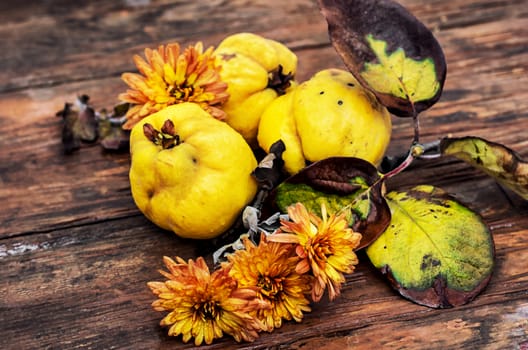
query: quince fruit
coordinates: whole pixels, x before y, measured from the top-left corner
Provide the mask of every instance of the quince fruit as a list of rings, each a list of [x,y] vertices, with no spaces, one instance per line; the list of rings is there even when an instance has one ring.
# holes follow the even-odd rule
[[[261,148],[268,152],[272,144],[279,140],[283,141],[286,147],[283,157],[286,171],[294,175],[309,163],[335,156],[345,156],[361,158],[378,165],[384,155],[391,138],[391,117],[387,109],[381,105],[373,94],[363,88],[350,72],[333,68],[320,71],[307,81],[300,84],[287,93],[274,100],[264,111],[260,121],[258,132],[258,141]]]
[[[169,230],[184,238],[205,239],[214,238],[227,230],[234,222],[240,213],[256,194],[257,184],[251,174],[257,165],[253,152],[242,136],[225,123],[215,119],[195,103],[183,103],[168,107],[143,119],[132,129],[130,137],[131,167],[129,173],[132,195],[137,206],[146,217],[161,228]]]
[[[260,117],[265,108],[275,99],[286,92],[293,82],[297,67],[297,56],[284,45],[276,41],[251,33],[238,33],[227,37],[219,44],[214,53],[217,65],[221,66],[220,74],[221,80],[228,84],[229,99],[221,106],[226,115],[225,121],[241,134],[252,147],[257,145],[256,138]]]

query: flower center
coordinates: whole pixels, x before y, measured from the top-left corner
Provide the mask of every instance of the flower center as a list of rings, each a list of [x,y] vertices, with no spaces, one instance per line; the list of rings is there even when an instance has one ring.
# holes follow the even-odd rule
[[[267,297],[269,298],[273,298],[279,293],[283,290],[282,281],[282,279],[278,278],[271,278],[268,276],[264,276],[260,275],[258,279],[258,281],[257,286],[261,288],[261,293]]]
[[[317,259],[322,261],[326,261],[329,256],[333,255],[333,250],[331,244],[326,240],[328,239],[316,239],[311,246],[311,251],[312,249],[313,254]]]
[[[212,320],[216,319],[220,311],[220,308],[215,301],[208,301],[195,305],[196,310],[201,318],[205,320]]]
[[[175,98],[180,101],[188,101],[190,96],[193,96],[195,92],[195,88],[193,85],[181,84],[183,85],[170,86],[168,93]]]

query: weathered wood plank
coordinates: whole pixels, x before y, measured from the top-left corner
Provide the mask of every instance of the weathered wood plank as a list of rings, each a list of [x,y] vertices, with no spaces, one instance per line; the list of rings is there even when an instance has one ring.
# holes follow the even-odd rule
[[[118,75],[123,71],[133,69],[132,55],[143,51],[143,47],[154,47],[161,43],[176,41],[184,45],[201,40],[207,45],[215,45],[227,34],[243,31],[260,33],[278,30],[282,35],[295,32],[294,28],[304,35],[303,39],[308,38],[307,34],[318,32],[318,38],[324,38],[324,25],[313,1],[309,0],[296,0],[279,3],[264,1],[243,2],[237,1],[201,1],[155,2],[146,6],[131,6],[135,1],[122,3],[108,2],[89,2],[77,3],[63,2],[35,3],[27,9],[13,2],[3,5],[10,11],[3,11],[7,15],[14,10],[15,17],[4,17],[0,29],[0,36],[5,38],[5,54],[0,57],[0,65],[5,68],[0,73],[0,91],[18,90],[31,86],[51,86],[67,82],[99,78]]]
[[[297,51],[305,46],[329,46],[325,23],[313,0],[298,0],[279,3],[267,1],[242,1],[206,1],[173,3],[157,2],[144,6],[133,6],[134,1],[128,2],[129,6],[103,2],[78,4],[57,2],[33,3],[26,7],[9,0],[1,5],[6,8],[0,29],[0,36],[6,39],[4,53],[0,58],[0,65],[4,68],[0,73],[0,91],[18,90],[31,86],[51,86],[65,82],[100,78],[118,74],[134,68],[130,57],[144,48],[171,41],[176,41],[185,44],[202,39],[208,45],[216,45],[225,35],[239,31],[252,31],[281,40]],[[417,0],[401,1],[427,25],[436,30],[441,42],[444,33],[452,30],[467,29],[469,38],[479,34],[478,28],[487,28],[490,24],[501,23],[502,33],[509,33],[510,38],[526,43],[525,26],[514,24],[525,20],[527,13],[525,1],[514,0],[499,2],[491,0],[476,1],[466,4],[455,1],[446,2],[432,1],[425,4]],[[503,26],[513,26],[517,29],[509,32]],[[467,50],[473,45],[469,42],[463,48]],[[514,46],[517,50],[524,47],[521,43]],[[499,56],[501,50],[495,50]]]
[[[525,326],[527,304],[519,300],[509,302],[503,308],[503,314],[497,314],[492,306],[482,306],[478,309],[444,311],[421,318],[410,316],[408,321],[401,323],[397,331],[389,330],[386,323],[375,324],[343,334],[337,333],[294,342],[289,345],[288,349],[322,349],[326,350],[351,349],[365,350],[377,348],[390,349],[422,349],[426,346],[432,349],[515,349],[526,343],[522,333]],[[451,334],[448,339],[445,334]]]

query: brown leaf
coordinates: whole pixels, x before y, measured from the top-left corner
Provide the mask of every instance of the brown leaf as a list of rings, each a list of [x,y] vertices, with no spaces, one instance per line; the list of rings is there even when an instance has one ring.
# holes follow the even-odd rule
[[[100,139],[100,143],[103,148],[108,151],[114,151],[121,152],[128,151],[129,147],[129,142],[130,130],[124,130],[122,126],[124,119],[123,117],[126,113],[129,107],[129,103],[123,103],[115,106],[112,112],[108,114],[105,109],[99,113],[98,124]]]
[[[446,73],[446,65],[443,51],[431,32],[416,18],[402,6],[392,0],[318,0],[322,12],[328,23],[329,34],[333,45],[345,64],[363,86],[372,91],[385,106],[396,116],[413,116],[433,105],[440,98]]]
[[[80,148],[82,142],[92,142],[96,141],[98,137],[97,122],[94,110],[88,105],[89,97],[86,95],[82,95],[77,98],[74,104],[69,103],[65,103],[63,110],[59,111],[56,115],[63,118],[62,141],[65,153],[71,153]]]

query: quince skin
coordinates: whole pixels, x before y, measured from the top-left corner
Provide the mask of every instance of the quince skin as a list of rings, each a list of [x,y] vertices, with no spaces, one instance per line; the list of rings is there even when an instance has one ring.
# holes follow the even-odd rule
[[[249,146],[242,136],[225,123],[217,120],[194,103],[183,103],[168,107],[143,119],[132,129],[130,137],[131,167],[129,174],[132,194],[136,204],[146,217],[161,228],[169,230],[184,238],[205,239],[213,238],[224,232],[232,225],[243,208],[252,200],[256,193],[257,185],[251,174],[258,164]]]
[[[381,105],[373,94],[363,88],[350,72],[333,68],[320,71],[307,81],[303,82],[273,101],[262,114],[258,131],[258,143],[268,153],[272,144],[279,140],[283,141],[286,147],[283,157],[286,171],[291,174],[295,174],[310,163],[334,156],[344,156],[361,158],[377,165],[384,155],[391,138],[391,118],[387,109]]]
[[[257,145],[256,138],[260,117],[265,108],[275,99],[286,92],[294,82],[294,77],[297,67],[297,56],[286,46],[276,41],[251,33],[238,33],[226,37],[214,51],[217,58],[217,65],[221,66],[220,74],[221,80],[228,84],[229,99],[222,105],[222,109],[226,114],[226,122],[241,134],[252,147]]]

